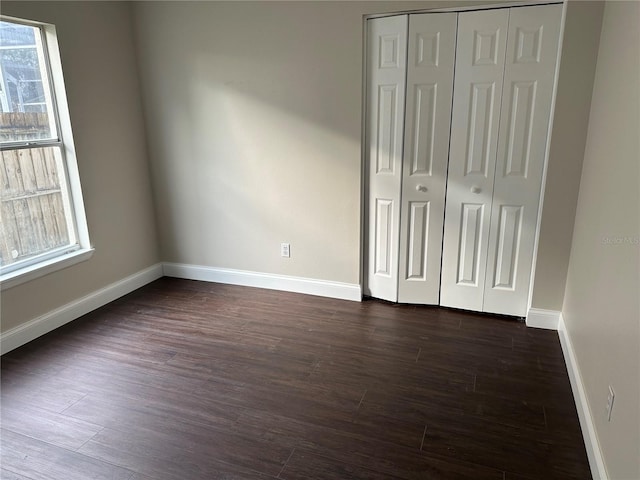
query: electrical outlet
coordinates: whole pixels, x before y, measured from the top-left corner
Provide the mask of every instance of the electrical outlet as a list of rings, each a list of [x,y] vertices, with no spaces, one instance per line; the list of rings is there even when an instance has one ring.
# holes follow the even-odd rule
[[[612,411],[614,400],[615,395],[612,387],[610,385],[609,388],[606,408],[607,416],[607,420],[610,421],[611,419]]]
[[[281,256],[289,258],[290,256],[290,244],[288,243],[281,243]]]

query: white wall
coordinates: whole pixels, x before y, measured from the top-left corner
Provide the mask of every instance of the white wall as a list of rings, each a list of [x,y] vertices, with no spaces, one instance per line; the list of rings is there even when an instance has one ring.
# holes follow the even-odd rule
[[[567,330],[573,344],[609,478],[617,480],[640,479],[640,160],[640,31],[637,26],[640,15],[640,2],[607,2],[605,7],[587,139],[563,310]],[[615,398],[611,422],[607,422],[605,408],[609,384],[613,386]]]
[[[579,185],[588,125],[590,107],[603,8],[603,1],[568,1],[559,73],[553,128],[550,140],[550,149],[541,223],[532,301],[532,307],[550,310],[560,311],[562,307]]]
[[[90,260],[1,292],[1,328],[4,332],[141,270],[159,261],[140,99],[140,92],[133,47],[130,4],[115,2],[2,2],[2,14],[56,24],[69,106],[91,240],[96,252]]]
[[[360,280],[361,240],[361,138],[363,14],[456,5],[450,2],[142,2],[135,4],[136,35],[144,99],[162,256],[165,261],[288,275],[357,284]],[[549,165],[551,179],[546,192],[533,307],[561,310],[587,122],[602,9],[602,3],[571,1],[567,17],[567,35],[560,74],[560,94]],[[279,243],[291,242],[291,259],[280,258]]]
[[[141,2],[134,5],[136,39],[145,106],[147,139],[140,115],[138,83],[128,4],[92,2],[3,2],[3,13],[55,23],[58,27],[92,240],[98,249],[93,260],[2,293],[4,331],[160,260],[356,283],[360,281],[362,18],[364,14],[465,4],[464,2]],[[556,120],[554,128],[533,297],[533,307],[561,310],[590,96],[601,9],[600,3],[571,1],[569,5]],[[161,256],[157,252],[145,144],[149,140]],[[279,257],[279,242],[291,242],[292,258]],[[38,302],[25,301],[38,291]]]
[[[145,106],[163,259],[167,261],[279,274],[357,284],[360,279],[361,146],[363,19],[365,13],[432,7],[438,2],[142,2],[136,4],[137,45],[144,88]],[[291,242],[291,259],[280,258],[280,242]],[[455,6],[454,2],[439,2],[440,5]]]

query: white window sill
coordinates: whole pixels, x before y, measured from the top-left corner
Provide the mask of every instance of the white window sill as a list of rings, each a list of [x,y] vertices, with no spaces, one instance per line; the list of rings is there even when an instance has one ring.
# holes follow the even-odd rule
[[[94,248],[85,248],[38,263],[0,276],[0,290],[3,291],[51,273],[68,267],[89,259],[94,253]]]

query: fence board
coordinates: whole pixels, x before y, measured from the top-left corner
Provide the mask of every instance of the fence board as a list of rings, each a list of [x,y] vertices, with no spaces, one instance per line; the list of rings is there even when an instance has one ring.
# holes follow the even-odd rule
[[[45,188],[60,188],[60,181],[56,157],[56,147],[51,147],[42,150],[40,157],[40,160],[43,164],[46,173],[45,184]]]
[[[0,192],[4,197],[4,192],[8,190],[9,187],[4,158],[4,153],[0,158]]]
[[[37,189],[36,181],[32,158],[30,150],[18,150],[18,160],[22,182],[23,189],[25,194],[35,193]]]
[[[0,243],[0,256],[1,264],[4,265],[14,262],[12,251],[15,250],[19,253],[19,235],[17,229],[17,224],[15,218],[15,214],[12,202],[7,204],[3,202],[1,211],[3,224],[3,228],[1,230],[2,241]]]
[[[5,165],[7,180],[7,187],[6,191],[3,191],[3,197],[13,197],[22,195],[24,191],[17,152],[15,151],[3,151],[2,154],[3,161]]]
[[[7,112],[5,113],[0,113],[0,140],[7,141],[13,141],[28,140],[44,138],[51,138],[51,133],[49,123],[49,118],[47,113],[28,112]]]
[[[63,204],[60,192],[54,193],[11,200],[3,200],[2,205],[3,227],[1,233],[0,246],[2,265],[6,265],[26,257],[45,252],[69,243],[63,208]],[[14,249],[17,253],[16,257],[12,256]]]
[[[30,217],[28,209],[28,205],[26,199],[21,199],[13,201],[14,213],[15,222],[17,226],[18,236],[18,249],[19,254],[28,254],[35,251],[34,243],[29,234],[31,228],[30,221]]]
[[[49,240],[49,245],[54,246],[59,246],[69,242],[67,231],[65,218],[63,209],[57,208],[57,204],[62,205],[62,198],[60,194],[55,195],[48,195],[40,198],[41,203],[45,220],[45,227],[47,232],[47,236]],[[60,223],[65,227],[60,230]]]
[[[53,213],[51,207],[51,195],[47,195],[38,197],[43,215],[43,225],[46,236],[46,245],[60,245],[62,241],[60,234],[57,228],[57,223],[53,217]]]
[[[58,238],[67,240],[68,242],[69,236],[67,229],[67,224],[66,219],[64,213],[64,207],[61,195],[51,195],[50,198],[51,205],[52,217],[55,221],[57,228]]]
[[[40,112],[3,112],[0,116],[0,129],[18,128],[25,127],[36,129],[48,128],[49,124],[48,114]]]
[[[45,147],[1,152],[0,172],[2,228],[0,228],[0,265],[7,265],[28,257],[68,244],[69,237],[58,173],[58,163],[56,157],[56,147]],[[14,250],[17,254],[14,259]]]
[[[35,176],[36,182],[36,188],[39,190],[45,190],[51,187],[50,182],[49,175],[45,168],[44,161],[44,155],[32,155],[32,158]]]
[[[27,198],[27,202],[31,223],[31,230],[30,235],[38,252],[46,251],[49,247],[46,241],[46,237],[43,214],[39,198],[35,197]]]

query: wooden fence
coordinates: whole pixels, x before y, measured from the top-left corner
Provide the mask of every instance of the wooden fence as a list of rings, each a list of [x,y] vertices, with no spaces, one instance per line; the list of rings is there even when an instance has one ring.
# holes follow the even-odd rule
[[[50,135],[49,117],[47,113],[25,112],[10,112],[8,113],[0,113],[0,141],[10,141],[37,139]]]
[[[56,157],[58,147],[39,148],[3,151],[0,164],[1,208],[0,249],[0,265],[5,266],[25,258],[68,244],[69,236],[61,189],[61,160]]]

